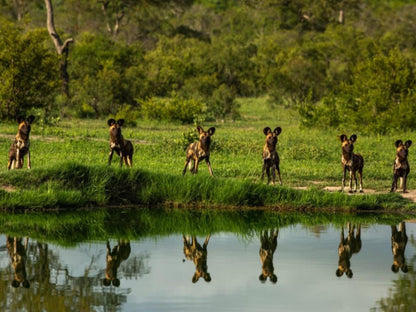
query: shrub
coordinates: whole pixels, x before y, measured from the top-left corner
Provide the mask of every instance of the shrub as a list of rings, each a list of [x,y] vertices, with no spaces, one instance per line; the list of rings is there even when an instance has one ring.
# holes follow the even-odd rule
[[[164,120],[171,121],[180,121],[183,123],[192,123],[197,116],[205,112],[205,105],[201,102],[197,100],[193,99],[173,98],[159,98],[153,97],[146,100],[139,100],[139,104],[141,105],[141,112],[143,116],[148,119]]]

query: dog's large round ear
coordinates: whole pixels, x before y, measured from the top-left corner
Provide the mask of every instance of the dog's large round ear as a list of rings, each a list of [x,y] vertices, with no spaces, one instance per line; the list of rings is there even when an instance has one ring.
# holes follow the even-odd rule
[[[396,140],[395,145],[397,149],[398,147],[403,145],[403,144],[402,140]]]
[[[355,142],[357,138],[357,136],[358,135],[355,134],[351,135],[350,140],[353,142]]]
[[[120,127],[123,126],[123,125],[125,121],[124,119],[119,119],[118,118],[117,123]]]
[[[271,134],[271,128],[269,127],[265,127],[263,130],[263,133],[267,136],[270,132]]]
[[[208,129],[208,133],[211,135],[213,135],[214,134],[216,129],[214,128],[216,127],[212,127]]]
[[[25,120],[30,124],[35,120],[35,116],[33,115],[31,115]]]
[[[408,149],[412,144],[412,140],[408,140],[405,142],[405,145]]]
[[[197,129],[196,129],[199,134],[200,134],[205,131],[203,129],[201,126],[197,126]]]
[[[18,116],[16,119],[16,120],[18,124],[22,123],[25,119],[23,116]]]
[[[282,131],[281,127],[276,127],[273,132],[274,132],[277,137],[281,132]]]
[[[116,121],[114,121],[116,120],[112,118],[107,121],[108,126],[110,126],[114,125]]]
[[[341,142],[343,142],[347,140],[347,135],[343,134],[339,136],[341,137],[340,138]]]

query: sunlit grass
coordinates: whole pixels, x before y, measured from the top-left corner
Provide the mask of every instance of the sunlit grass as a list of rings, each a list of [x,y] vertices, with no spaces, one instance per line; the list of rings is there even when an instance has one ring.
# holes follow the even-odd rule
[[[339,134],[352,135],[349,129],[335,130],[302,129],[298,118],[293,110],[270,104],[266,98],[254,99],[241,99],[241,119],[203,123],[204,129],[215,125],[216,129],[212,144],[211,161],[215,178],[210,180],[207,167],[202,161],[197,176],[191,176],[189,172],[182,178],[185,155],[182,141],[184,132],[194,131],[195,126],[176,123],[146,121],[138,120],[136,126],[126,126],[123,130],[124,137],[134,143],[133,170],[119,169],[118,159],[114,158],[112,166],[108,168],[109,138],[106,120],[64,120],[57,126],[44,126],[34,123],[32,127],[31,140],[32,170],[6,171],[8,149],[18,126],[13,123],[0,123],[0,151],[4,156],[3,166],[0,166],[0,179],[4,189],[2,200],[4,207],[21,207],[25,202],[31,207],[75,206],[94,205],[172,202],[233,205],[280,205],[341,207],[384,207],[388,205],[411,205],[397,196],[355,196],[319,191],[326,187],[340,187],[342,173]],[[363,180],[365,189],[384,193],[390,190],[395,149],[394,144],[396,139],[410,140],[414,134],[405,131],[383,136],[375,136],[357,132],[358,138],[354,151],[363,155],[365,162]],[[282,132],[279,138],[278,149],[284,188],[267,186],[260,180],[262,163],[261,155],[265,137],[262,130],[266,126],[273,127],[282,126]],[[411,190],[414,185],[411,170],[408,186]],[[413,151],[410,147],[409,160],[412,168]],[[134,180],[142,188],[132,190]],[[130,179],[125,188],[125,178]],[[309,191],[292,189],[300,187]]]

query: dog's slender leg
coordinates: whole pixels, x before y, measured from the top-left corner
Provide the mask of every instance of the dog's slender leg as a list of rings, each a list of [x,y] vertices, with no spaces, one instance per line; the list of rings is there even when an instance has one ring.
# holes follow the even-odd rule
[[[270,171],[270,167],[268,164],[266,167],[266,171],[267,177],[268,179],[267,184],[269,184],[271,179]]]
[[[346,169],[344,165],[343,170],[342,185],[341,192],[343,192],[345,187],[346,171]]]
[[[263,164],[262,169],[261,180],[265,179],[264,178],[264,173],[266,169],[266,161],[267,160],[263,159]]]
[[[27,153],[27,163],[28,161],[27,168],[30,169],[31,169],[31,163],[30,150],[28,150]],[[22,165],[23,167],[23,162]]]
[[[365,192],[363,190],[362,175],[362,170],[359,170],[358,172],[360,185],[360,189],[359,192],[361,193]]]
[[[281,177],[279,164],[277,164],[276,167],[277,172],[279,180],[280,185],[282,185],[282,181]]]
[[[393,176],[393,180],[390,192],[394,192],[396,190],[397,186],[397,180],[398,178],[396,174],[394,172]]]
[[[352,193],[352,186],[353,174],[352,170],[351,169],[349,173],[350,173],[349,188],[349,192]]]
[[[277,165],[273,164],[271,170],[273,171],[271,172],[272,178],[272,182],[273,186],[275,186],[276,172],[276,166]]]
[[[405,172],[402,179],[403,189],[403,193],[407,193],[406,185],[407,183],[407,175]]]
[[[11,169],[13,164],[13,160],[12,157],[9,157],[9,161],[7,167],[8,171],[9,170]]]
[[[114,149],[110,149],[109,157],[108,161],[108,165],[111,165],[112,157],[113,157]]]
[[[206,248],[209,242],[210,236],[211,235],[208,235],[205,240],[204,245],[203,243],[203,248]]]
[[[16,158],[14,162],[14,166],[13,169],[19,168],[20,164],[20,150],[21,149],[17,148],[16,153]]]
[[[187,168],[188,164],[190,163],[190,159],[186,159],[184,168],[182,174],[183,175],[185,175]]]
[[[356,172],[352,171],[351,170],[351,175],[352,179],[351,182],[350,189],[352,189],[352,183],[354,183],[354,189],[351,191],[356,192],[357,192],[358,186],[358,184]]]
[[[194,167],[193,174],[196,174],[198,170],[199,160],[200,159],[196,158],[194,163]]]
[[[123,163],[123,153],[124,152],[120,151],[120,167],[122,167]]]
[[[206,160],[206,164],[207,164],[210,175],[213,176],[213,171],[209,160],[207,158]]]

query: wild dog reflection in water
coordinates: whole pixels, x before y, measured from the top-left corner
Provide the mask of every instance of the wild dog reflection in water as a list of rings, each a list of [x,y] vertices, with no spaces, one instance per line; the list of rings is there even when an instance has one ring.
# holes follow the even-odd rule
[[[395,274],[401,269],[403,273],[408,273],[408,268],[405,261],[405,250],[408,239],[406,232],[405,222],[400,222],[398,230],[396,226],[391,226],[391,230],[392,234],[391,239],[391,245],[393,256],[393,263],[391,269]]]
[[[196,237],[192,235],[192,240],[189,235],[186,238],[183,234],[183,241],[184,245],[183,250],[185,258],[194,262],[195,266],[195,272],[192,278],[192,282],[196,283],[201,276],[206,282],[210,282],[211,278],[210,273],[207,272],[208,268],[207,263],[207,247],[210,237],[210,235],[207,236],[203,245],[201,246],[197,241]]]
[[[347,226],[348,228],[348,235],[346,239],[344,236],[344,228],[342,226],[340,243],[338,249],[339,259],[338,264],[338,268],[336,271],[336,276],[341,277],[345,273],[348,278],[352,278],[353,273],[350,267],[351,265],[350,261],[351,257],[354,253],[358,253],[361,249],[362,245],[361,238],[361,226],[359,223],[355,232],[355,226],[348,222]]]
[[[103,280],[103,286],[110,286],[111,284],[116,287],[120,287],[120,281],[117,277],[117,271],[122,261],[126,260],[129,256],[131,251],[130,242],[128,241],[118,241],[118,244],[111,249],[109,241],[107,241],[107,251],[106,262],[105,277]]]
[[[278,278],[274,273],[273,256],[275,251],[277,247],[277,243],[278,231],[277,229],[273,230],[270,230],[270,235],[267,230],[261,233],[261,246],[259,252],[260,258],[262,265],[262,272],[259,277],[259,279],[262,283],[266,282],[267,278],[274,284],[277,282]]]
[[[12,262],[12,266],[14,270],[14,278],[11,285],[16,288],[21,285],[25,288],[29,288],[30,284],[27,278],[26,267],[27,253],[26,253],[28,245],[28,237],[25,238],[24,245],[22,243],[22,237],[11,237],[7,235],[6,247],[10,256]]]

